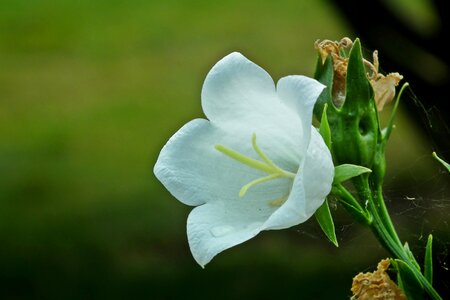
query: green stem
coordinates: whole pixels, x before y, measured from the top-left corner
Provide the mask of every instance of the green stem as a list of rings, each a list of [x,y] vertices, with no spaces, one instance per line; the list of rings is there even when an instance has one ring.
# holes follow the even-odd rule
[[[373,219],[370,226],[375,235],[387,250],[396,258],[403,260],[413,271],[421,283],[424,289],[433,300],[443,300],[436,291],[420,271],[417,267],[415,261],[406,253],[396,232],[384,202],[382,194],[381,188],[377,188],[377,190],[373,192],[368,183],[368,176],[360,176],[355,182],[360,199],[367,203],[367,208],[372,215]]]
[[[402,245],[398,238],[392,238],[392,232],[396,232],[391,222],[387,222],[384,220],[387,217],[390,220],[389,216],[386,209],[385,205],[381,206],[378,200],[374,201],[373,195],[370,187],[368,183],[368,177],[366,174],[355,179],[355,185],[357,189],[360,200],[366,203],[366,208],[371,214],[373,219],[370,226],[375,235],[385,248],[389,251],[391,255],[396,256],[397,251],[394,249],[402,248]],[[379,210],[380,206],[385,209],[386,213],[383,219],[380,215]],[[386,223],[391,224],[391,230],[386,230]]]
[[[373,215],[372,229],[383,244],[387,249],[393,256],[402,260],[411,268],[421,283],[424,289],[433,300],[443,300],[436,291],[424,276],[417,268],[415,263],[411,259],[405,252],[403,248],[392,238],[382,223],[380,217],[376,211],[374,205],[368,209],[373,212],[374,216]]]
[[[376,190],[375,192],[371,193],[373,195],[372,198],[373,203],[378,213],[380,219],[385,228],[388,232],[395,243],[401,247],[403,245],[399,238],[392,221],[389,214],[382,194],[382,189],[380,185]],[[367,184],[365,188],[369,189],[368,185]]]

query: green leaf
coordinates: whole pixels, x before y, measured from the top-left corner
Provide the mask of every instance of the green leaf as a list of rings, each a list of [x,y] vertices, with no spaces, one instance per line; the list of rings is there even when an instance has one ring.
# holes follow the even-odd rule
[[[314,108],[314,115],[319,119],[323,111],[324,104],[332,105],[332,93],[334,70],[333,65],[333,61],[331,55],[327,57],[327,58],[323,64],[322,61],[321,55],[318,55],[318,59],[314,76],[315,79],[326,86],[326,87],[320,95],[317,100]]]
[[[408,300],[424,300],[424,291],[422,286],[419,280],[410,266],[403,261],[395,258],[394,265],[397,270],[398,282],[399,286],[404,292]]]
[[[330,150],[331,148],[331,132],[327,117],[327,110],[328,104],[325,104],[323,110],[320,125],[319,131],[323,138],[325,143]]]
[[[395,124],[394,123],[397,112],[397,111],[401,97],[404,91],[408,86],[409,88],[409,83],[405,82],[407,83],[404,83],[400,90],[398,94],[395,102],[394,107],[392,110],[390,118],[386,127],[383,131],[383,138],[385,142],[389,139],[390,136]]]
[[[344,110],[356,111],[358,107],[362,109],[371,104],[370,101],[374,102],[372,98],[373,95],[372,88],[366,74],[361,48],[361,44],[359,39],[355,39],[349,55],[346,80],[346,95],[344,104],[342,108]]]
[[[409,247],[409,245],[406,241],[403,247],[404,249],[404,250],[408,257],[410,262],[413,263],[417,270],[421,270],[420,266],[417,262],[414,256]]]
[[[336,166],[335,169],[334,182],[332,183],[336,184],[340,183],[352,178],[360,175],[366,173],[372,172],[370,169],[365,167],[351,164],[341,164],[343,165]]]
[[[359,208],[345,199],[338,199],[340,200],[339,202],[354,219],[361,223],[366,225],[371,223],[371,221],[368,215],[364,212],[362,208]]]
[[[331,242],[338,248],[338,244],[336,236],[334,223],[332,217],[329,207],[327,199],[326,198],[324,202],[320,208],[316,210],[315,215],[316,218],[322,230]]]
[[[432,154],[435,159],[438,160],[450,173],[450,164],[445,161],[439,157],[436,153],[437,152],[433,152]]]
[[[348,190],[340,184],[332,186],[331,194],[335,195],[340,203],[354,219],[363,224],[368,225],[372,224],[372,216],[364,209],[361,206],[358,202]]]
[[[433,238],[431,234],[430,234],[427,241],[425,253],[424,264],[424,275],[430,284],[432,284],[433,278],[433,271],[432,252],[432,242]]]

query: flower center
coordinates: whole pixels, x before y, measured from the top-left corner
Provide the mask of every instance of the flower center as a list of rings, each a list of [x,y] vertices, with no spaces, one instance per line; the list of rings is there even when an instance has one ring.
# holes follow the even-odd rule
[[[256,185],[270,181],[277,178],[288,178],[292,179],[295,178],[296,174],[285,170],[279,167],[271,160],[267,156],[259,147],[256,142],[256,135],[257,134],[253,133],[251,141],[252,141],[252,146],[255,151],[261,159],[262,161],[251,158],[236,151],[224,146],[219,144],[215,145],[215,149],[229,157],[243,164],[255,169],[262,171],[268,175],[254,180],[245,185],[240,189],[239,196],[243,197],[250,188]],[[269,203],[272,205],[279,206],[286,201],[287,197],[283,197]]]

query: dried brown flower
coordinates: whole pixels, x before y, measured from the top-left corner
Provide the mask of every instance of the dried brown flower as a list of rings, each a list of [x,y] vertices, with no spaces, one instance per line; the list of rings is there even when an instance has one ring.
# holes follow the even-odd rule
[[[315,47],[319,52],[322,59],[322,64],[330,54],[332,56],[334,73],[332,95],[333,103],[338,107],[342,106],[342,105],[345,100],[346,78],[348,62],[348,58],[341,53],[347,53],[354,43],[349,38],[345,37],[338,42],[329,40],[317,41],[315,43]],[[367,77],[371,84],[374,91],[374,96],[378,111],[382,110],[384,106],[393,100],[395,96],[395,88],[403,77],[398,73],[389,73],[388,75],[384,75],[379,72],[379,66],[378,53],[375,49],[373,53],[373,62],[364,59],[364,64],[367,71]]]
[[[345,98],[345,92],[346,78],[348,62],[348,58],[341,55],[341,50],[348,51],[354,43],[348,38],[344,38],[339,42],[329,40],[317,41],[315,43],[315,47],[319,52],[322,59],[322,63],[324,63],[328,56],[331,55],[333,62],[334,73],[333,80],[332,99],[334,104],[338,107],[342,106],[344,102]]]
[[[372,299],[381,300],[408,300],[401,290],[390,278],[386,271],[390,264],[389,259],[384,259],[378,263],[377,270],[373,272],[360,273],[354,277],[351,290],[353,294],[351,300],[374,300]]]

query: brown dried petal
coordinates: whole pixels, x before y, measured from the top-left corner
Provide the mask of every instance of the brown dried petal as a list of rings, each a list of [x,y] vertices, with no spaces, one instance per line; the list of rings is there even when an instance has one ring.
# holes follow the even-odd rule
[[[337,107],[341,107],[345,100],[346,84],[346,78],[348,63],[348,59],[346,58],[338,57],[334,59],[334,74],[333,81],[332,98],[333,102]]]
[[[381,260],[375,272],[360,273],[353,278],[353,282],[351,290],[353,294],[351,300],[374,300],[372,299],[381,300],[407,300],[403,293],[394,282],[390,279],[388,274],[385,272],[388,268],[390,263],[388,259]]]
[[[321,41],[317,40],[315,43],[315,47],[319,52],[321,56],[323,64],[328,56],[328,55],[332,54],[339,55],[339,44],[336,42],[329,40],[325,40]]]
[[[398,73],[391,73],[386,76],[378,74],[378,78],[370,80],[372,87],[374,91],[375,100],[377,107],[377,111],[382,111],[383,107],[394,99],[395,95],[395,88],[403,77]]]
[[[333,85],[332,96],[334,104],[338,107],[342,106],[345,99],[346,76],[348,63],[348,58],[342,57],[340,54],[340,49],[342,48],[346,49],[352,47],[352,41],[348,38],[344,38],[339,42],[329,40],[317,41],[315,43],[315,48],[318,49],[322,59],[322,63],[324,63],[327,57],[331,55],[333,62],[334,75],[333,80]]]

